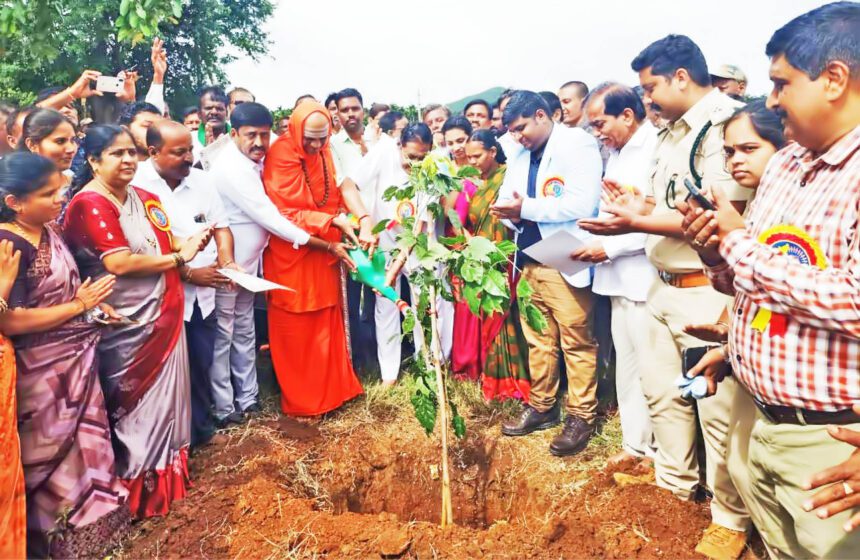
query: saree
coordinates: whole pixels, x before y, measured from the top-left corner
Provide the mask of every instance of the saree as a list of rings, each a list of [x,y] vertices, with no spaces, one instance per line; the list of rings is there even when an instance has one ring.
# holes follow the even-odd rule
[[[0,335],[0,559],[23,560],[26,554],[26,525],[25,486],[21,458],[21,451],[17,427],[16,400],[16,367],[13,347],[9,340]]]
[[[516,300],[516,283],[513,278],[513,270],[509,268],[508,274],[511,297],[511,305],[508,312],[476,317],[465,302],[457,302],[455,310],[455,329],[459,326],[459,331],[455,330],[455,348],[460,345],[463,351],[475,356],[474,362],[478,365],[477,371],[471,369],[470,375],[480,378],[484,397],[488,400],[495,398],[516,398],[527,402],[530,388],[527,345],[519,323],[519,312]],[[468,215],[464,225],[471,233],[498,242],[510,238],[509,230],[496,218],[490,214],[490,208],[496,199],[504,177],[506,168],[503,164],[479,187],[469,201]],[[457,338],[458,331],[461,337]]]
[[[340,261],[328,252],[313,250],[306,245],[298,246],[272,235],[263,255],[263,273],[265,278],[298,291],[275,290],[267,292],[270,348],[274,368],[281,390],[281,409],[286,414],[300,416],[317,416],[335,409],[363,392],[351,363],[345,323],[346,304]],[[263,180],[267,194],[282,214],[311,235],[332,242],[340,241],[342,231],[331,223],[341,210],[342,201],[327,140],[319,154],[308,154],[303,150],[304,124],[309,115],[319,112],[330,118],[324,106],[307,100],[292,113],[286,134],[275,141],[266,157]]]
[[[136,518],[166,515],[172,501],[184,498],[190,485],[187,462],[190,439],[190,393],[189,366],[183,320],[184,294],[178,271],[172,269],[163,273],[137,277],[127,276],[117,277],[114,290],[107,301],[118,313],[131,319],[131,323],[105,329],[98,347],[100,357],[99,374],[104,389],[117,463],[117,472],[129,491],[129,508]],[[129,186],[127,199],[122,208],[97,192],[83,191],[75,195],[68,207],[64,223],[66,237],[83,275],[96,279],[106,274],[101,258],[117,251],[127,250],[140,255],[163,255],[172,252],[170,224],[157,196]]]
[[[59,539],[51,539],[50,546],[56,554],[59,541],[85,529],[107,537],[123,523],[109,514],[128,517],[126,511],[117,511],[125,502],[127,492],[115,474],[114,457],[104,399],[97,372],[98,360],[96,351],[102,328],[79,315],[65,323],[42,332],[13,336],[17,366],[18,427],[27,498],[27,538],[29,555],[40,557],[49,555],[49,533],[60,532]],[[44,308],[65,304],[73,299],[81,282],[73,257],[53,226],[45,227],[38,249],[13,233],[3,230],[0,236],[11,240],[22,252],[21,274],[12,289],[9,307]]]

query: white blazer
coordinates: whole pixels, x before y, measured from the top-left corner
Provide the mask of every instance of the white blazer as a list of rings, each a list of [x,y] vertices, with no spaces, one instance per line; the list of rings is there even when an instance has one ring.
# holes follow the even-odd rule
[[[515,191],[524,199],[520,217],[537,223],[542,237],[546,238],[559,230],[565,230],[586,242],[592,236],[578,227],[578,219],[597,216],[600,198],[602,170],[603,165],[596,139],[580,128],[569,128],[555,123],[539,166],[536,183],[536,198],[528,198],[527,191],[531,151],[523,150],[508,160],[508,166],[497,200],[511,200]],[[563,275],[566,281],[574,287],[587,287],[591,284],[592,268],[573,275]],[[519,233],[520,227],[507,220],[503,220],[504,224]]]

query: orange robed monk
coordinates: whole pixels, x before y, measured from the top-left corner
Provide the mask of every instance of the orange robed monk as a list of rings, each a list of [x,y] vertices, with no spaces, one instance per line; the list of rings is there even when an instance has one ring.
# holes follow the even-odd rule
[[[281,401],[283,413],[298,416],[314,416],[329,412],[363,392],[350,361],[343,312],[346,304],[341,287],[341,263],[331,246],[341,240],[341,231],[334,222],[344,208],[359,217],[360,231],[358,241],[368,249],[376,244],[371,222],[354,185],[338,186],[328,140],[332,126],[329,114],[323,106],[313,101],[306,101],[297,107],[290,117],[287,133],[273,144],[266,158],[263,179],[267,194],[283,215],[312,236],[328,242],[319,248],[310,245],[296,246],[275,236],[271,238],[263,256],[264,276],[271,281],[293,288],[295,292],[279,290],[268,292],[268,313],[271,355],[282,393]]]

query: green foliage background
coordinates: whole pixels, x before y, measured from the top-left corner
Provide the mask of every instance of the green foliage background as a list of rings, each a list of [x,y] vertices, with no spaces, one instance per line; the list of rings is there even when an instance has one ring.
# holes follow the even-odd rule
[[[271,0],[186,0],[181,3],[181,16],[176,19],[175,0],[126,0],[125,12],[146,13],[146,19],[136,18],[137,25],[131,28],[128,16],[119,22],[122,0],[0,0],[0,99],[9,99],[22,103],[32,102],[35,92],[50,86],[69,86],[87,67],[111,75],[135,65],[143,78],[138,83],[138,93],[142,96],[148,88],[152,73],[150,58],[151,37],[157,35],[165,41],[169,67],[166,79],[166,96],[175,115],[185,106],[196,104],[195,92],[204,85],[226,82],[225,65],[239,57],[258,59],[267,53],[271,41],[263,29],[264,22],[274,13]]]

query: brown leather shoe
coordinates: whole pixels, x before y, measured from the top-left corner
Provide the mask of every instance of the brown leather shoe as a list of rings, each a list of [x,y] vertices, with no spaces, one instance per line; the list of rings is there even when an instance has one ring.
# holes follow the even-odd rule
[[[555,456],[568,456],[576,454],[584,449],[594,432],[594,426],[588,423],[576,416],[569,415],[565,419],[562,431],[559,435],[554,438],[550,445],[550,452]]]
[[[559,409],[555,406],[548,411],[544,412],[540,412],[529,406],[524,406],[523,410],[519,417],[516,419],[503,423],[501,429],[502,434],[509,436],[520,436],[529,434],[535,431],[551,428],[559,423],[560,419]]]

